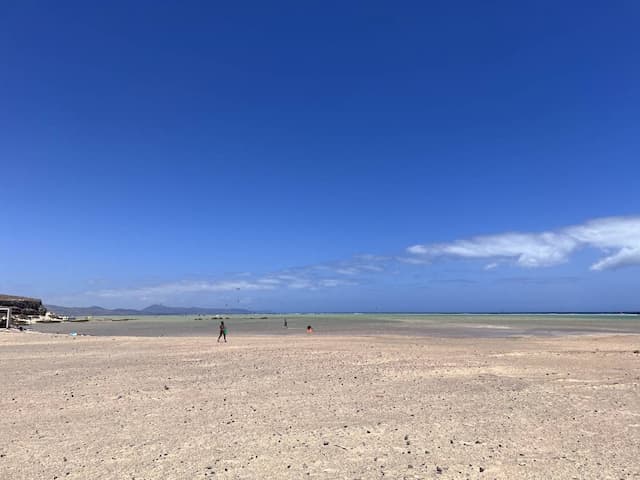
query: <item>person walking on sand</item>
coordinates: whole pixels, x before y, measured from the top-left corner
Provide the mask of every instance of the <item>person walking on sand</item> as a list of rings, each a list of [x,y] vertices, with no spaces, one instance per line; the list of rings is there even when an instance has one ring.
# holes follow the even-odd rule
[[[284,318],[283,328],[288,328],[288,323],[286,318]]]
[[[220,322],[219,331],[219,336],[217,340],[219,343],[221,338],[224,338],[224,342],[227,343],[226,335],[227,333],[227,329],[223,321]]]

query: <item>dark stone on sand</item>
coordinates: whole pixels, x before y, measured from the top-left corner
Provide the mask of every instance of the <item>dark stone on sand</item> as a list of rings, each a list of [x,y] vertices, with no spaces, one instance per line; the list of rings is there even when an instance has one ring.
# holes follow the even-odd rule
[[[436,466],[436,473],[438,474],[442,474],[443,472],[442,468],[438,466]]]
[[[329,444],[329,442],[328,441],[324,441],[323,444],[324,446],[328,446]]]
[[[479,467],[479,472],[481,472],[481,473],[485,471],[485,468],[481,467]]]

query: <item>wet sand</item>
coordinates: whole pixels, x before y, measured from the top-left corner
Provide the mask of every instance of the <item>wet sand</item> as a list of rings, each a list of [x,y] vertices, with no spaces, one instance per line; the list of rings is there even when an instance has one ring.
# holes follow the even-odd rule
[[[0,337],[0,364],[2,368],[0,479],[167,479],[220,478],[230,479],[283,478],[361,479],[382,478],[468,478],[472,479],[555,478],[603,479],[640,478],[637,447],[640,443],[640,355],[639,336],[580,336],[512,338],[455,338],[396,336],[351,337],[335,335],[231,336],[228,344],[218,344],[210,337],[75,337],[46,334],[1,332]]]
[[[385,335],[453,337],[457,338],[539,336],[558,336],[580,334],[640,334],[640,316],[626,315],[494,315],[376,314],[307,314],[303,315],[254,315],[250,316],[234,315],[224,320],[233,334],[290,336],[303,335],[307,325],[312,325],[316,331],[325,335],[367,336]],[[217,336],[219,319],[214,319],[210,316],[201,317],[191,316],[157,316],[94,318],[88,322],[72,322],[34,325],[28,328],[45,333],[65,333],[76,332],[80,334],[103,336]],[[289,329],[282,328],[284,317],[288,319]]]

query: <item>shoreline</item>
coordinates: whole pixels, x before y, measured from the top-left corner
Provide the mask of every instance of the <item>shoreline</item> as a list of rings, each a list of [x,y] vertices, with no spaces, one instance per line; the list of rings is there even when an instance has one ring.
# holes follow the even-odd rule
[[[240,333],[228,334],[228,344],[235,338],[252,340],[263,339],[306,339],[313,340],[313,338],[326,339],[339,339],[343,340],[350,339],[359,340],[376,339],[400,339],[432,341],[442,340],[461,341],[470,340],[468,341],[530,340],[549,341],[566,339],[566,340],[583,338],[602,339],[621,337],[635,338],[640,337],[640,333],[618,332],[575,332],[559,334],[492,336],[452,336],[424,334],[420,335],[377,333],[344,334],[338,333],[315,332],[312,334],[305,334],[304,329],[300,329],[300,334],[282,335],[274,333]],[[216,334],[206,335],[179,335],[175,336],[165,335],[95,335],[77,332],[72,338],[87,338],[121,340],[131,339],[200,340],[217,338]],[[71,337],[70,333],[58,332],[51,332],[29,329],[21,331],[16,328],[12,327],[8,329],[0,329],[0,334],[21,334],[49,336],[63,338]]]
[[[566,316],[562,317],[498,315],[439,316],[435,315],[420,316],[402,315],[343,315],[283,316],[272,315],[268,317],[234,316],[225,319],[230,335],[262,335],[291,337],[302,334],[307,325],[312,325],[316,334],[336,336],[379,335],[393,335],[464,338],[532,336],[561,336],[569,334],[635,334],[640,334],[640,317],[627,316],[601,317]],[[29,329],[46,332],[89,334],[97,336],[145,336],[156,337],[169,336],[173,337],[218,336],[218,318],[201,318],[190,316],[159,316],[155,317],[136,317],[118,318],[94,318],[87,321],[29,325]],[[288,319],[289,328],[282,328],[284,318]]]

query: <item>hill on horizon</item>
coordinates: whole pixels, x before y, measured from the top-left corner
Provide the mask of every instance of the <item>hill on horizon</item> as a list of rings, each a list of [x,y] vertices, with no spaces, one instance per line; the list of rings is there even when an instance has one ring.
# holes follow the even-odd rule
[[[119,308],[113,309],[107,309],[99,306],[79,307],[70,307],[55,305],[45,305],[48,310],[60,315],[73,316],[96,316],[119,315],[178,315],[201,314],[225,314],[252,313],[252,311],[246,309],[234,308],[198,307],[174,307],[158,304],[154,304],[140,310]]]

